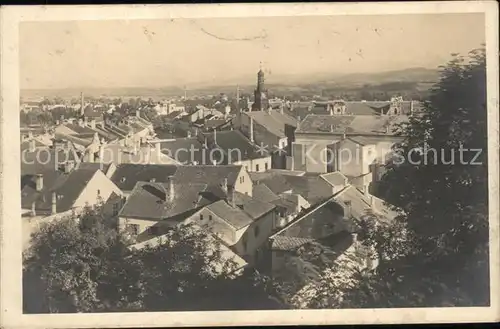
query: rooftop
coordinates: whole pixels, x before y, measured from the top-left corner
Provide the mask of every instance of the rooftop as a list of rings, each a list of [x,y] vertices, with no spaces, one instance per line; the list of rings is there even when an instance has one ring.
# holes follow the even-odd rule
[[[394,125],[407,121],[408,117],[403,115],[391,116],[368,116],[360,115],[356,116],[342,115],[309,115],[300,122],[300,126],[296,132],[299,133],[306,133],[349,134],[361,134],[382,136],[393,135],[392,130],[396,127]],[[386,127],[389,127],[389,133],[387,133]]]
[[[125,217],[158,220],[172,219],[180,222],[202,206],[209,204],[207,200],[202,197],[201,193],[207,189],[207,184],[182,184],[174,180],[173,185],[173,191],[169,190],[169,183],[138,182],[135,186],[119,214],[120,217]],[[172,199],[170,199],[170,193],[174,193]]]
[[[35,205],[35,211],[50,212],[52,203],[52,193],[55,192],[57,196],[56,206],[58,212],[63,212],[71,209],[77,199],[98,170],[76,169],[67,174],[60,171],[52,170],[46,170],[40,173],[43,178],[43,189],[40,191],[36,191],[36,175],[26,175],[22,178],[21,203],[23,209],[32,209],[33,202]]]

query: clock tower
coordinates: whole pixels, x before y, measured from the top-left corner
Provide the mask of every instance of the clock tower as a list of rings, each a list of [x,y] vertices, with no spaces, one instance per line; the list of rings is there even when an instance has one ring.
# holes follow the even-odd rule
[[[252,110],[254,111],[258,111],[267,110],[269,106],[269,103],[267,95],[267,91],[265,88],[264,83],[265,79],[264,77],[264,73],[261,68],[258,73],[257,76],[257,86],[254,92],[254,102],[252,106]]]

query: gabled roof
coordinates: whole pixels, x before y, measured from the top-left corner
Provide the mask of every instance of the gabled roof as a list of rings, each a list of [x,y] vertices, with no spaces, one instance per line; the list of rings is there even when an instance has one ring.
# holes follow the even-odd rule
[[[271,203],[260,201],[249,196],[235,191],[234,198],[235,196],[235,204],[248,215],[254,220],[256,220],[260,218],[274,209],[276,207]]]
[[[66,123],[62,125],[78,134],[92,134],[92,136],[95,132],[95,131],[88,127],[84,126],[83,127],[77,124],[70,123]]]
[[[196,137],[188,137],[186,138],[176,138],[172,140],[168,141],[164,141],[160,142],[160,147],[163,153],[170,155],[174,159],[181,164],[191,164],[195,162],[202,165],[211,165],[210,161],[209,152],[203,150],[203,145],[201,141]]]
[[[102,118],[103,116],[103,112],[91,105],[87,105],[84,110],[84,116],[88,118]]]
[[[169,183],[138,182],[135,186],[119,214],[120,217],[139,218],[143,219],[158,220],[172,219],[181,221],[186,218],[198,209],[210,203],[200,194],[207,189],[207,184],[184,184],[174,180],[173,184],[174,190],[174,194],[172,202],[169,198]]]
[[[329,198],[333,195],[333,190],[332,186],[319,176],[291,176],[287,175],[283,177],[285,177],[288,183],[292,188],[292,192],[302,195],[308,202],[312,205],[325,200]]]
[[[168,177],[174,175],[177,169],[177,165],[161,165],[143,164],[123,163],[117,165],[116,169],[112,175],[111,179],[120,190],[125,191],[131,191],[139,181],[149,182],[149,181],[153,180],[158,183],[164,183],[168,181]]]
[[[36,191],[36,175],[23,176],[23,182],[24,184],[21,191],[21,201],[23,209],[32,209],[33,202],[35,202],[35,210],[42,212],[50,212],[52,203],[52,194],[54,191],[57,195],[56,201],[57,212],[63,212],[69,210],[73,207],[74,203],[94,176],[98,170],[76,169],[68,173],[52,170],[47,170],[40,173],[43,175],[43,187],[42,191]]]
[[[70,160],[77,162],[81,161],[75,149],[71,146],[68,148],[50,148],[48,147],[37,149],[33,152],[29,152],[29,149],[22,151],[21,158],[21,175],[36,174],[46,170],[57,170],[64,163]]]
[[[251,172],[249,174],[251,178],[254,183],[264,184],[274,193],[279,195],[284,192],[292,191],[292,186],[287,182],[286,175],[274,172],[257,173]]]
[[[333,172],[329,173],[320,175],[321,179],[322,178],[331,185],[336,187],[337,186],[346,186],[348,183],[348,178],[340,172]]]
[[[206,207],[217,216],[221,218],[228,223],[237,230],[247,226],[251,224],[253,220],[247,213],[243,211],[238,207],[233,207],[224,200],[220,200],[211,204]]]
[[[98,160],[104,163],[120,163],[143,164],[163,164],[161,165],[177,164],[176,161],[165,154],[161,153],[160,154],[152,147],[138,147],[134,153],[134,148],[131,146],[127,147],[119,144],[105,144],[103,147],[101,152],[96,155],[103,157]]]
[[[279,111],[273,110],[270,111],[257,111],[245,112],[243,113],[254,119],[253,120],[257,123],[262,126],[268,131],[272,134],[279,137],[285,137],[285,125],[289,125],[295,127],[297,126],[297,120],[294,118],[286,114],[281,114]]]
[[[208,135],[209,141],[211,143],[216,143],[215,149],[216,148],[222,151],[222,155],[220,152],[213,152],[214,157],[217,156],[218,163],[227,164],[237,161],[243,161],[253,159],[258,159],[270,156],[267,151],[263,150],[265,152],[259,152],[259,148],[247,138],[238,130],[234,130],[232,131],[219,131]]]
[[[344,115],[308,115],[305,119],[301,121],[300,126],[296,132],[299,133],[307,133],[354,134],[379,135],[381,136],[393,135],[392,130],[395,125],[407,121],[408,117],[404,115],[388,116],[370,116],[360,115],[356,116]],[[386,130],[387,125],[389,128],[389,134]]]
[[[306,238],[292,237],[277,235],[279,236],[275,236],[272,240],[271,249],[274,250],[289,251],[294,250],[306,244],[314,242],[315,240],[311,238]]]
[[[256,199],[260,201],[266,202],[270,202],[281,199],[280,198],[277,194],[275,194],[268,186],[263,183],[261,184],[254,184],[252,194],[252,196]]]
[[[226,177],[228,185],[235,186],[237,178],[242,170],[242,166],[236,165],[205,166],[195,165],[191,166],[179,166],[175,174],[175,180],[181,184],[202,183],[215,186],[220,185]]]
[[[82,146],[83,147],[87,147],[92,144],[92,137],[88,138],[80,138],[76,136],[56,132],[55,134],[55,138],[58,139],[66,140],[67,141],[71,141],[73,144]]]

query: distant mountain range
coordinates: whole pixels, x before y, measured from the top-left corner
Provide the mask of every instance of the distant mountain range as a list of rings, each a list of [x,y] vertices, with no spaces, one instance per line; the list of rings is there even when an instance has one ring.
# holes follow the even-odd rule
[[[280,76],[279,83],[272,83],[277,80],[273,75],[266,87],[271,90],[275,89],[281,92],[286,91],[317,90],[337,88],[344,89],[354,89],[369,85],[373,86],[391,83],[408,83],[430,85],[437,81],[439,77],[438,69],[418,68],[408,68],[410,69],[373,73],[358,73],[338,75],[327,73],[304,75],[286,75]],[[82,91],[85,95],[96,97],[104,96],[109,97],[132,97],[153,98],[179,96],[184,94],[183,85],[174,87],[140,87],[106,88],[90,87],[54,89],[21,89],[21,97],[28,99],[46,97],[77,98]],[[217,83],[217,85],[207,82],[188,87],[188,94],[217,94],[222,92],[229,93],[234,93],[238,83],[243,92],[251,92],[256,83],[246,77],[245,83],[229,80]]]

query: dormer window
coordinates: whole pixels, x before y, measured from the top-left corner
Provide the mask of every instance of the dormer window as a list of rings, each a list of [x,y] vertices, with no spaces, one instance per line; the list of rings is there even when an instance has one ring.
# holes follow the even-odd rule
[[[120,180],[121,183],[125,182],[126,178],[124,177],[123,176]]]

